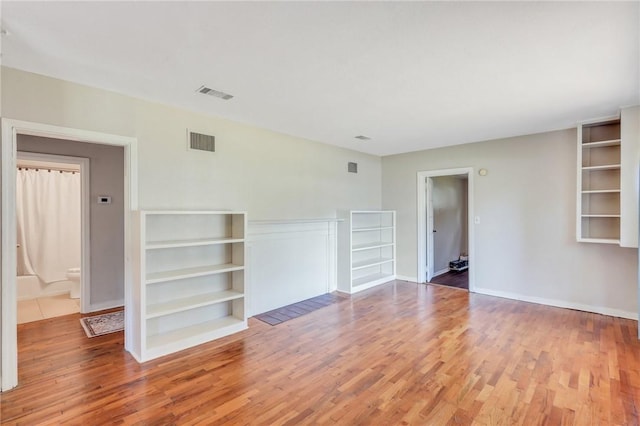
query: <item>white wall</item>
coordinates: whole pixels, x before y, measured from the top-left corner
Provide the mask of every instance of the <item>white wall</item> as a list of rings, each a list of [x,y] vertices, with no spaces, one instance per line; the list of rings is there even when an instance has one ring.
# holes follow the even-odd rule
[[[138,139],[139,209],[228,209],[248,211],[249,220],[316,218],[336,218],[336,209],[379,209],[381,205],[381,161],[378,157],[314,142],[176,108],[9,68],[2,68],[2,117],[134,137]],[[216,136],[216,153],[188,151],[186,147],[186,128]],[[348,173],[346,164],[351,161],[359,163],[358,174]],[[105,288],[105,296],[114,292]],[[92,303],[102,302],[92,298]]]
[[[476,176],[474,188],[475,214],[481,221],[475,228],[475,259],[471,259],[471,267],[475,269],[476,291],[563,306],[568,306],[634,318],[637,311],[636,284],[638,267],[637,250],[607,245],[580,243],[575,242],[576,130],[553,132],[383,157],[382,162],[383,183],[382,187],[383,209],[397,209],[398,275],[412,277],[417,276],[416,187],[416,172],[463,167],[487,168],[488,176]]]

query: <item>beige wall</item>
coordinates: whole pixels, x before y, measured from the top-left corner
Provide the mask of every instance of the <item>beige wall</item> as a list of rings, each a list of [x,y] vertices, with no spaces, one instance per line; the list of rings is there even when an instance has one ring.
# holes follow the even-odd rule
[[[53,154],[89,158],[90,162],[90,243],[91,285],[89,301],[93,307],[111,306],[122,304],[124,298],[124,149],[120,147],[43,138],[34,136],[18,135],[18,151]],[[107,195],[112,197],[112,204],[96,204],[99,195]]]
[[[475,225],[475,259],[471,259],[477,291],[564,306],[590,308],[619,315],[634,316],[637,311],[637,250],[608,245],[580,243],[575,242],[576,198],[576,133],[574,129],[389,156],[382,159],[383,188],[383,209],[397,209],[398,275],[415,278],[417,274],[417,241],[416,172],[472,166],[476,172],[474,182],[475,216],[480,217],[480,224]],[[476,175],[479,168],[486,168],[489,174],[484,177]]]
[[[379,209],[381,205],[381,158],[343,149],[184,110],[141,100],[118,94],[8,68],[2,68],[2,117],[73,128],[136,137],[138,141],[138,180],[139,208],[144,209],[235,209],[248,211],[248,220],[273,219],[321,218],[336,217],[336,209]],[[186,129],[216,135],[216,153],[186,150]],[[121,294],[121,283],[114,281],[111,288],[102,288],[92,303],[105,303],[116,294]],[[358,163],[358,174],[348,173],[346,164],[351,161]],[[103,256],[102,250],[92,250],[92,258]]]
[[[381,161],[378,157],[314,142],[184,110],[136,99],[110,92],[7,68],[3,68],[2,77],[2,100],[4,117],[134,137],[138,137],[139,204],[142,209],[178,208],[183,209],[240,209],[249,211],[249,220],[270,219],[336,217],[336,209],[380,209]],[[216,136],[216,153],[186,151],[186,128]],[[346,173],[349,160],[359,163],[358,174]]]

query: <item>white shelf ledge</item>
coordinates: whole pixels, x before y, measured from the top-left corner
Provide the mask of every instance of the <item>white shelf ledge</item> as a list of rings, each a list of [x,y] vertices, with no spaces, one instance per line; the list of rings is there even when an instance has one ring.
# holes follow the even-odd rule
[[[159,272],[147,274],[146,280],[146,284],[150,284],[188,278],[217,274],[235,271],[244,269],[243,265],[228,264],[214,265],[199,267],[188,268],[177,270]]]
[[[174,248],[189,247],[214,245],[245,242],[243,238],[228,238],[212,238],[188,240],[183,240],[151,242],[146,242],[146,249],[159,249]]]
[[[368,288],[375,285],[393,280],[395,278],[393,274],[379,273],[372,274],[352,280],[352,287],[360,287],[365,286]]]
[[[610,189],[608,190],[583,190],[582,193],[585,194],[592,194],[611,193],[619,193],[622,191],[619,189]]]
[[[609,238],[580,238],[577,242],[593,243],[610,244],[614,244],[618,245],[620,244],[620,240],[619,239]]]
[[[610,170],[617,170],[621,168],[621,164],[612,164],[608,165],[590,166],[582,167],[583,172],[584,171],[589,171]]]
[[[387,247],[391,247],[395,244],[391,242],[372,242],[374,243],[369,243],[357,245],[352,246],[352,251],[360,251],[379,248]]]
[[[612,139],[614,140],[599,141],[582,143],[582,147],[585,148],[596,148],[601,147],[614,146],[621,145],[621,139]]]
[[[147,308],[147,318],[153,318],[172,314],[209,305],[230,301],[244,297],[243,293],[231,290],[207,294],[202,294],[184,298],[176,299],[168,302],[149,305]]]
[[[620,214],[584,214],[580,216],[584,218],[619,218],[621,217]]]
[[[368,259],[364,261],[354,262],[352,265],[352,270],[356,270],[365,268],[373,266],[381,265],[387,263],[393,262],[395,260],[392,258],[377,258],[373,259]]]
[[[391,230],[394,228],[391,226],[381,226],[379,227],[372,227],[354,228],[353,227],[352,232],[363,232],[378,231],[387,230]]]
[[[153,354],[149,359],[153,358],[162,354],[174,352],[178,348],[183,349],[201,343],[212,340],[214,338],[232,333],[246,328],[245,321],[232,316],[228,316],[193,325],[176,330],[160,334],[148,336],[147,341],[147,347],[150,352],[164,348],[168,349],[158,351],[160,354]]]

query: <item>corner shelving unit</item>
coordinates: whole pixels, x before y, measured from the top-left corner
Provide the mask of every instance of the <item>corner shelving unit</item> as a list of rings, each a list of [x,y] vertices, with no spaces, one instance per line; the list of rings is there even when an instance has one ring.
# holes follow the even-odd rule
[[[347,293],[354,293],[395,279],[396,273],[396,250],[395,211],[347,211],[339,213],[339,218],[343,220],[339,222],[338,269],[338,290]]]
[[[138,211],[134,221],[139,239],[135,248],[136,260],[134,264],[137,281],[134,285],[133,328],[129,342],[134,356],[142,362],[181,350],[246,329],[244,269],[245,265],[245,237],[247,221],[245,212],[214,211]]]
[[[620,229],[621,207],[620,199],[621,189],[621,143],[620,118],[578,125],[578,141],[577,152],[578,156],[577,227],[577,241],[582,242],[620,244]]]

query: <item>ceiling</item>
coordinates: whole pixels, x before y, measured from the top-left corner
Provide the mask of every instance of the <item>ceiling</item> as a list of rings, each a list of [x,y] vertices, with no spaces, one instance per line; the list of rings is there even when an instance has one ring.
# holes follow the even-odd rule
[[[572,127],[577,121],[615,114],[620,106],[640,104],[640,2],[290,2],[2,2],[2,55],[3,65],[227,118],[291,135],[378,155],[385,155]],[[235,97],[227,101],[196,93],[201,84],[231,94]],[[367,135],[371,140],[355,140],[356,135]]]

